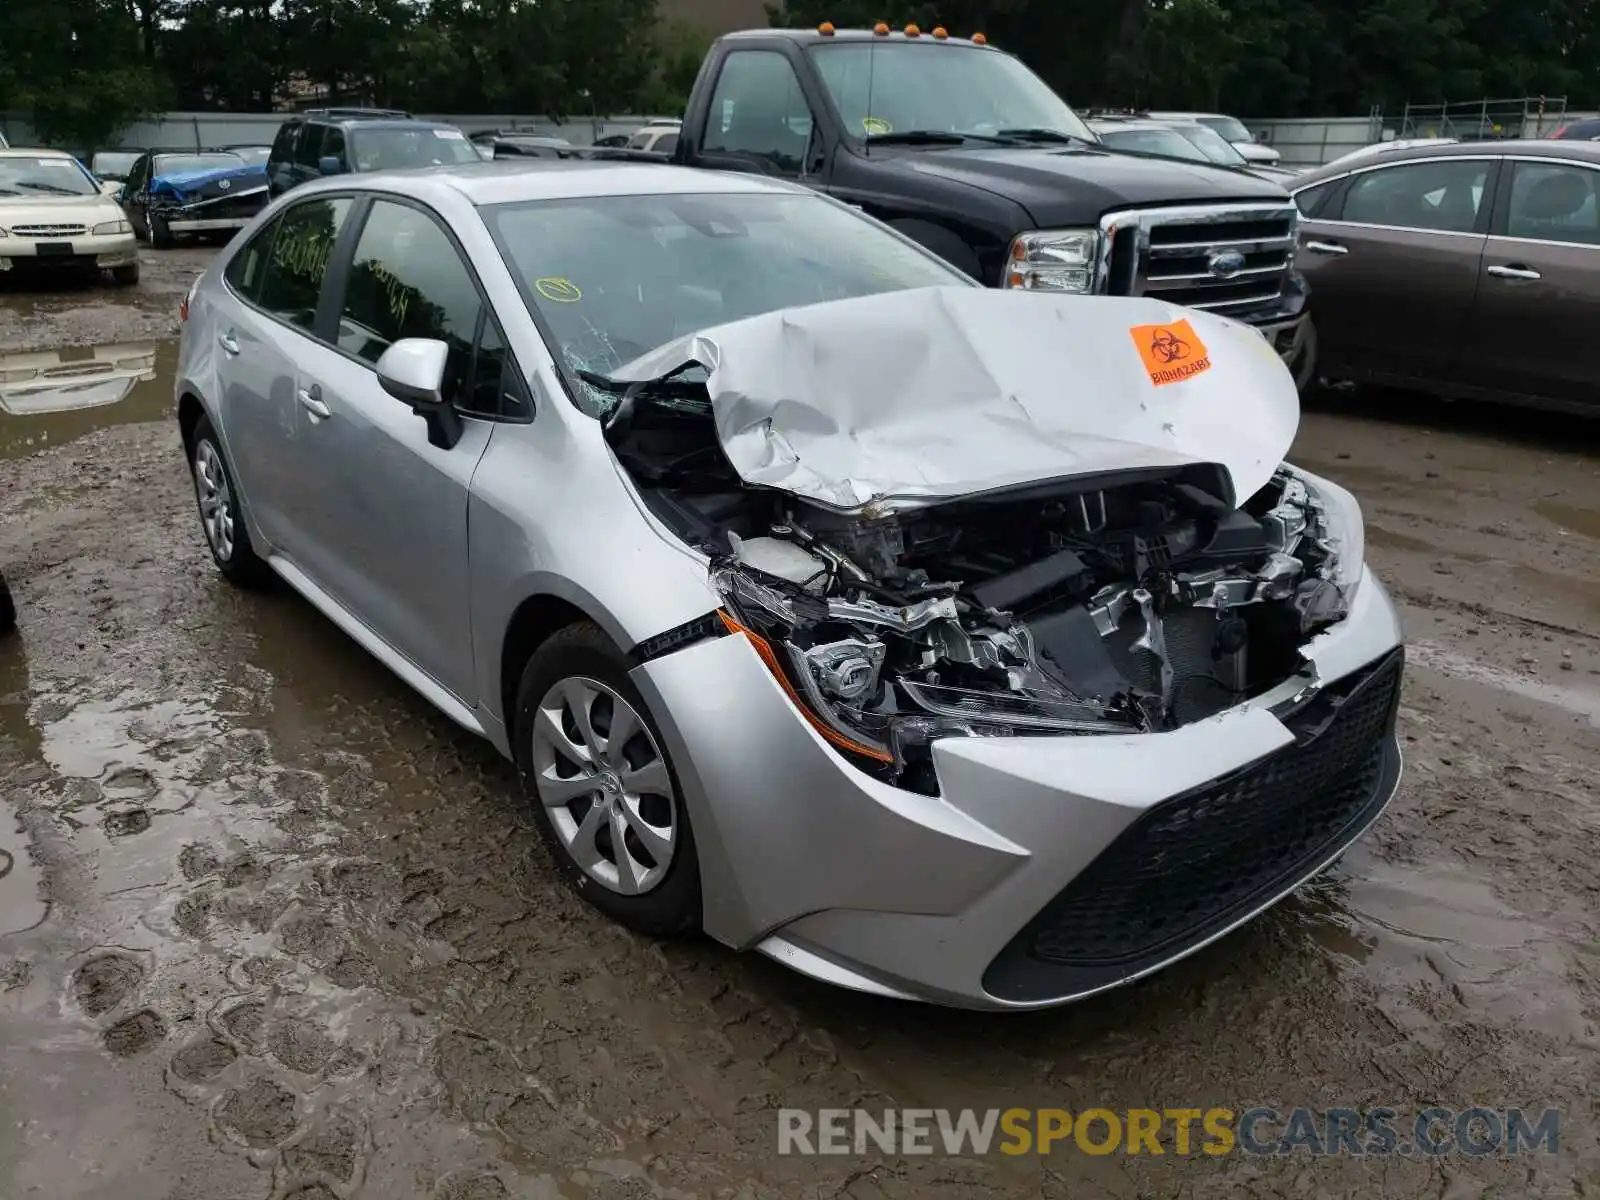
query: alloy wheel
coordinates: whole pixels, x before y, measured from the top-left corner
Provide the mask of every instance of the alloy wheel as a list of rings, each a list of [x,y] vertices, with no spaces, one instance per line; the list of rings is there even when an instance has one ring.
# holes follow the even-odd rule
[[[196,449],[194,461],[194,475],[202,522],[209,546],[219,562],[226,563],[232,560],[235,544],[233,508],[230,484],[219,451],[209,439],[202,439]]]
[[[559,841],[572,860],[590,878],[618,895],[641,895],[654,889],[665,878],[678,843],[678,802],[667,764],[649,729],[633,706],[613,689],[593,678],[575,675],[556,682],[538,703],[532,730],[533,783]]]

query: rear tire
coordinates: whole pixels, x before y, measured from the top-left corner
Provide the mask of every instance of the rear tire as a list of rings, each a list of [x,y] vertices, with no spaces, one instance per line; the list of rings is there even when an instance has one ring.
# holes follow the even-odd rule
[[[695,932],[701,928],[702,906],[696,846],[682,794],[656,725],[628,674],[628,662],[596,625],[580,622],[556,632],[537,649],[523,670],[511,726],[515,761],[538,827],[564,878],[582,898],[613,919],[642,933],[660,936]]]
[[[223,453],[221,444],[208,418],[202,415],[194,431],[190,461],[203,534],[215,565],[229,582],[242,587],[260,587],[271,580],[271,569],[255,553],[242,514],[238,491]]]
[[[114,283],[120,287],[125,287],[137,285],[140,278],[140,264],[136,262],[132,264],[112,268],[111,273]]]

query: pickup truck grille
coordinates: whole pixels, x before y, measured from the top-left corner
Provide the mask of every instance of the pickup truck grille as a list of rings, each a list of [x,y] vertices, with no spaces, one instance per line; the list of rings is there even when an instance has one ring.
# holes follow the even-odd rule
[[[1109,294],[1151,296],[1178,304],[1238,317],[1281,296],[1290,270],[1297,231],[1298,211],[1291,201],[1130,210],[1108,214],[1101,222],[1109,252],[1105,265],[1105,289]]]

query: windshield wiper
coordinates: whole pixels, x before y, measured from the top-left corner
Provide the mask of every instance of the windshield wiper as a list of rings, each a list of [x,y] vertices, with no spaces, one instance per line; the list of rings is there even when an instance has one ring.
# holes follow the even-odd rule
[[[19,181],[18,186],[53,194],[68,195],[84,195],[89,193],[82,193],[53,184],[30,181]]]
[[[1085,137],[1052,129],[1028,127],[1030,128],[1010,128],[998,130],[997,137],[1008,140],[1048,142],[1058,144],[1079,144],[1098,148],[1101,144]]]
[[[1004,145],[1006,139],[994,136],[935,130],[910,130],[868,135],[865,140],[872,145],[892,144],[923,145],[960,145],[970,140]]]

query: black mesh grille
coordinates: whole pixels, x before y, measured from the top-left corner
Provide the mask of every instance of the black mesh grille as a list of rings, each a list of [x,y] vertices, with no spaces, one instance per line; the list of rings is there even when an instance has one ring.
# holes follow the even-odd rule
[[[1166,801],[1133,824],[1037,916],[992,965],[986,983],[994,994],[1018,997],[1030,988],[1020,956],[1041,964],[1071,969],[1081,983],[1103,975],[1108,983],[1169,957],[1224,928],[1352,840],[1387,799],[1396,765],[1391,736],[1402,670],[1402,655],[1399,650],[1356,679],[1326,690],[1285,722],[1298,739],[1293,745],[1191,793]]]

